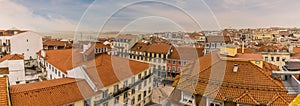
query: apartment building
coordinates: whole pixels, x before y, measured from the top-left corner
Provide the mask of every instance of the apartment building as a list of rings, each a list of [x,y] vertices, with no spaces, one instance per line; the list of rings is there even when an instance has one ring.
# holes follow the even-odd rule
[[[25,32],[18,34],[14,35],[9,39],[10,41],[10,52],[8,53],[15,54],[24,54],[24,59],[27,60],[32,59],[36,59],[37,57],[36,52],[37,52],[43,49],[42,42],[42,36],[36,33],[32,32]]]
[[[120,35],[118,36],[112,41],[111,45],[112,51],[112,55],[114,55],[119,56],[124,58],[128,58],[129,51],[132,46],[141,39],[137,36],[133,35]]]
[[[206,36],[206,40],[204,46],[205,46],[204,53],[205,54],[207,54],[220,49],[220,47],[226,44],[228,44],[232,42],[231,38],[229,37],[231,36]]]
[[[275,71],[279,71],[278,67],[267,62],[264,62],[262,55],[258,54],[245,54],[234,52],[237,48],[229,48],[227,49],[222,49],[225,51],[218,52],[214,52],[199,58],[194,67],[190,67],[190,71],[186,71],[186,73],[182,73],[181,77],[177,84],[176,88],[170,96],[168,100],[174,105],[184,105],[217,106],[255,106],[259,105],[270,106],[287,106],[297,95],[285,87],[283,83],[278,76],[274,76],[271,74]],[[232,54],[234,55],[227,55]]]
[[[63,50],[53,50],[43,51],[39,52],[39,61],[41,65],[40,67],[44,67],[45,71],[47,74],[47,79],[51,80],[55,80],[63,78],[71,78],[84,79],[90,87],[94,92],[102,92],[93,96],[89,99],[92,106],[93,105],[99,106],[118,105],[128,104],[135,105],[144,105],[150,102],[150,96],[152,92],[153,81],[151,67],[148,63],[144,63],[130,60],[115,56],[111,56],[106,53],[101,53],[93,52],[90,54],[86,54],[79,49],[67,49]],[[94,58],[84,58],[90,55],[94,55]],[[92,49],[96,46],[91,46]]]
[[[277,66],[281,69],[283,68],[281,67],[285,65],[285,61],[290,59],[290,55],[289,50],[287,47],[271,46],[260,46],[262,47],[258,48],[257,53],[259,53],[263,55],[264,59],[264,61],[271,63]]]
[[[167,68],[166,73],[167,73],[167,77],[170,77],[172,80],[177,74],[178,76],[181,72],[183,67],[189,63],[192,63],[200,57],[203,56],[203,52],[204,48],[202,47],[193,47],[189,46],[187,47],[173,47],[173,51],[169,56],[166,63]]]
[[[134,60],[148,62],[146,63],[153,64],[153,73],[154,73],[156,77],[155,79],[159,81],[163,80],[166,76],[166,60],[170,54],[172,50],[171,49],[172,46],[170,44],[166,43],[149,43],[139,42],[135,44],[130,50],[129,58]]]
[[[10,55],[10,54],[5,56],[0,59],[0,75],[1,77],[6,76],[8,76],[9,82],[10,85],[21,84],[23,84],[27,82],[25,75],[24,61],[24,57],[23,55],[15,54]],[[28,80],[30,80],[29,78]]]

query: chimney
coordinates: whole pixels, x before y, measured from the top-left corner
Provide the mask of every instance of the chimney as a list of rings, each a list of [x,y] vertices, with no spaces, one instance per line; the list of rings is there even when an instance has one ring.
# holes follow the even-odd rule
[[[46,57],[46,53],[45,50],[41,50],[41,56],[45,58]]]
[[[244,41],[242,41],[242,54],[244,54]]]
[[[234,72],[238,72],[238,64],[234,64],[233,71]]]
[[[245,34],[244,36],[243,34],[241,38],[242,42],[242,54],[244,54],[244,45],[246,38]]]

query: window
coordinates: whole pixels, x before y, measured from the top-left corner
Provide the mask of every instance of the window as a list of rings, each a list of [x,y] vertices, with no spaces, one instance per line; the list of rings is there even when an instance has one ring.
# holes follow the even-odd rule
[[[125,92],[123,96],[123,99],[127,99],[128,97],[128,92]]]
[[[65,78],[65,76],[66,75],[62,74],[62,77]]]
[[[151,82],[151,78],[147,78],[149,79],[149,85]]]
[[[135,88],[132,88],[131,93],[132,95],[135,94]]]
[[[168,64],[170,64],[170,60],[168,60]]]
[[[145,80],[144,83],[144,88],[147,84],[147,80]]]
[[[280,61],[280,57],[276,57],[276,61]]]
[[[134,97],[131,101],[131,105],[134,105],[135,103],[135,99]]]
[[[138,79],[141,79],[141,72],[138,76]]]
[[[271,61],[274,61],[274,57],[271,57]]]
[[[178,65],[181,65],[181,61],[178,61]]]
[[[134,84],[135,82],[135,77],[132,77],[131,80],[131,84]]]
[[[103,93],[103,94],[102,98],[106,98],[108,95],[108,90],[105,90]]]
[[[146,97],[147,91],[144,91],[143,96]]]
[[[172,67],[172,72],[175,72],[176,70],[175,66]]]
[[[84,101],[84,106],[91,106],[91,99],[87,99],[85,100]]]
[[[104,102],[106,103],[103,103],[103,106],[108,106],[108,102]]]
[[[265,57],[265,61],[268,61],[268,57],[266,55]]]
[[[174,59],[173,64],[176,64],[176,61]]]
[[[282,61],[285,61],[287,59],[284,57],[283,56]]]
[[[141,85],[143,84],[139,84],[138,86],[138,90],[141,90]]]
[[[118,85],[114,85],[114,93],[116,93],[118,91],[119,87]]]
[[[115,96],[114,104],[118,104],[119,102],[119,96],[117,96],[116,98]]]
[[[68,104],[67,106],[74,106],[73,102],[72,104]]]
[[[29,51],[29,49],[26,50]]]
[[[126,79],[124,82],[123,88],[127,87],[128,85],[128,81]]]
[[[177,72],[180,72],[180,68],[179,66]]]
[[[141,94],[139,94],[138,97],[138,101],[142,100],[141,99]]]
[[[59,70],[58,72],[58,76],[61,77],[61,74]]]
[[[151,87],[149,87],[148,93],[152,92],[151,91]]]
[[[147,75],[147,71],[145,71],[144,74],[145,77]]]
[[[210,101],[209,102],[209,106],[222,106],[222,103],[217,101],[212,100]]]
[[[184,61],[184,65],[188,64],[187,63],[187,61]]]

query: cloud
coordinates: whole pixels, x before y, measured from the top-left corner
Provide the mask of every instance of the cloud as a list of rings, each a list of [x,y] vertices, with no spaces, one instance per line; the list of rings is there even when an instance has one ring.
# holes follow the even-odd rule
[[[51,14],[47,14],[48,16],[47,18],[39,15],[34,14],[32,10],[30,10],[26,7],[15,2],[8,0],[2,0],[0,1],[0,5],[1,21],[0,19],[1,26],[0,28],[3,29],[7,29],[11,27],[16,27],[21,29],[25,29],[37,31],[49,31],[68,30],[74,30],[76,27],[76,22],[74,22],[65,18],[62,16],[51,16]]]

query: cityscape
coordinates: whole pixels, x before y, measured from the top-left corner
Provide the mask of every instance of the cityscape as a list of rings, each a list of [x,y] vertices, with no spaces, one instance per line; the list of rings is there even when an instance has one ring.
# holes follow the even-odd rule
[[[299,1],[292,0],[288,1],[269,1],[221,0],[217,1],[201,0],[160,0],[146,1],[132,0],[116,1],[82,0],[75,1],[69,0],[0,0],[0,6],[2,14],[0,29],[0,106],[300,106],[300,31],[298,11]],[[277,9],[283,5],[291,6],[281,9]]]

